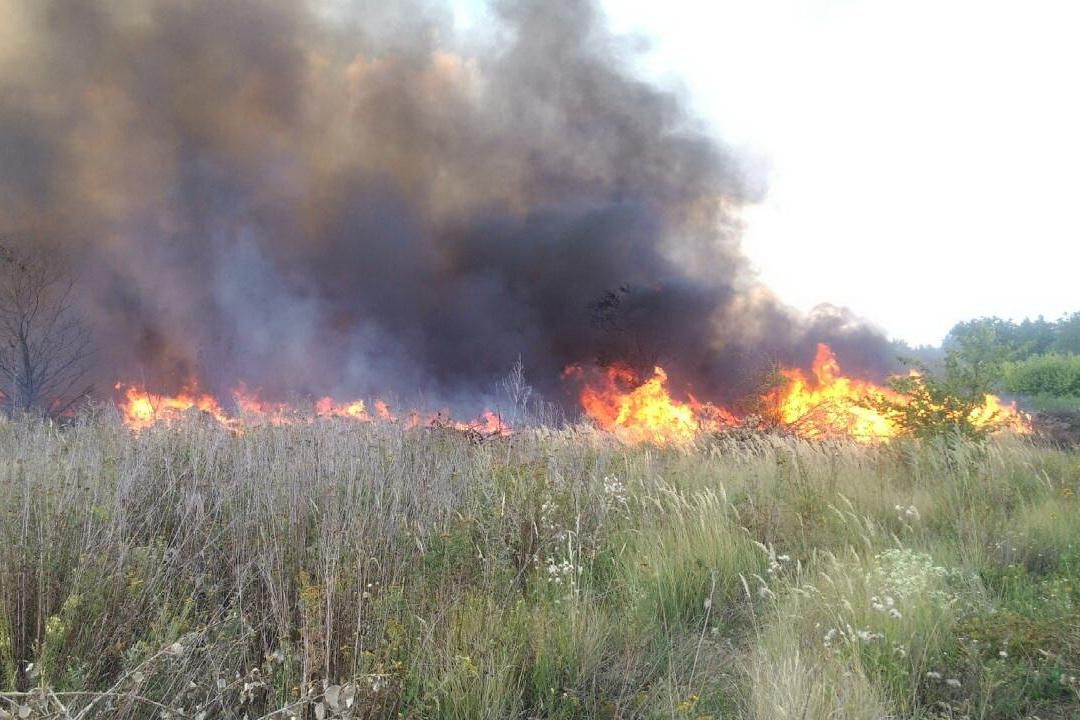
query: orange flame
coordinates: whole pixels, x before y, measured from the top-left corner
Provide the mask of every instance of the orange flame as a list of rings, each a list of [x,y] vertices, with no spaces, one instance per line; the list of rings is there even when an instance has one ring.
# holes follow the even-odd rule
[[[660,444],[683,444],[691,441],[700,433],[741,425],[755,425],[757,421],[739,417],[723,407],[698,401],[691,395],[686,403],[673,398],[669,392],[667,373],[659,366],[644,381],[625,366],[612,366],[588,378],[582,368],[572,365],[563,375],[585,382],[578,396],[585,413],[603,429],[610,431],[627,442],[652,442]],[[899,434],[899,429],[888,416],[868,406],[867,398],[883,399],[899,404],[906,402],[902,394],[872,382],[844,376],[834,355],[827,345],[819,344],[809,375],[794,367],[780,370],[784,381],[781,386],[765,394],[763,404],[780,424],[801,437],[812,438],[850,438],[863,442],[885,441]],[[968,419],[977,426],[998,425],[1017,432],[1030,432],[1029,420],[1012,405],[1003,405],[996,396],[987,395],[982,406],[975,409]]]
[[[882,399],[901,406],[906,402],[905,397],[891,389],[868,381],[844,377],[832,350],[826,344],[819,344],[811,369],[812,381],[799,369],[781,370],[788,383],[769,395],[768,400],[777,409],[779,418],[798,434],[805,437],[850,437],[863,442],[886,440],[899,434],[899,429],[889,417],[867,406],[867,398]],[[986,394],[982,405],[973,409],[967,419],[976,427],[992,426],[1022,433],[1030,433],[1030,422],[1013,404],[1005,405],[994,395]],[[918,377],[919,373],[912,371],[911,376]]]
[[[212,395],[199,391],[197,384],[190,384],[176,395],[168,396],[150,393],[143,387],[117,383],[115,389],[123,393],[123,400],[118,403],[126,425],[133,429],[143,429],[159,421],[173,421],[192,412],[203,412],[224,424],[230,424],[231,420]]]
[[[320,398],[306,411],[285,403],[268,401],[242,384],[231,392],[234,411],[227,411],[213,395],[200,390],[197,382],[190,382],[176,395],[153,394],[139,385],[117,384],[118,404],[126,425],[138,431],[159,422],[171,422],[197,411],[236,431],[252,425],[286,425],[333,418],[364,422],[398,422],[408,427],[440,427],[487,436],[511,434],[511,430],[497,414],[489,410],[471,422],[456,421],[446,412],[408,412],[399,417],[383,399],[342,401],[329,397]],[[625,365],[615,365],[602,369],[567,368],[563,376],[581,382],[579,400],[585,412],[597,425],[628,443],[687,444],[700,434],[738,426],[758,427],[759,419],[742,417],[719,405],[700,401],[688,392],[682,400],[672,395],[667,372],[658,366],[644,379]],[[899,429],[888,416],[870,407],[867,398],[884,399],[897,404],[905,402],[904,395],[869,381],[845,376],[829,346],[820,343],[809,373],[791,367],[780,371],[784,383],[760,398],[770,417],[799,436],[810,438],[851,438],[864,442],[884,441],[899,434]],[[1017,432],[1030,432],[1030,421],[1012,405],[1004,405],[996,396],[988,395],[968,419],[977,426],[998,425]]]
[[[989,423],[999,423],[1003,429],[1020,434],[1031,434],[1033,431],[1030,417],[1016,408],[1015,403],[1003,405],[997,396],[990,394],[986,394],[982,406],[973,410],[970,420],[977,426],[984,426]]]
[[[596,384],[587,384],[580,393],[580,401],[586,413],[602,427],[628,442],[687,443],[702,431],[714,431],[737,422],[734,416],[726,410],[710,403],[700,403],[691,396],[688,402],[682,402],[671,397],[667,387],[668,377],[663,368],[655,367],[651,376],[642,382],[632,370],[623,366],[612,366],[605,369]],[[567,369],[563,376],[583,377],[585,372],[582,368],[575,366]]]
[[[363,421],[368,421],[372,419],[367,410],[363,400],[358,400],[346,403],[337,403],[330,397],[323,397],[315,403],[315,413],[317,417],[340,417]]]
[[[248,426],[265,425],[278,426],[312,422],[319,419],[336,418],[361,422],[381,421],[391,423],[399,421],[386,402],[378,399],[373,401],[374,413],[369,412],[364,400],[340,402],[331,397],[324,397],[315,401],[309,412],[282,402],[265,401],[258,393],[241,384],[231,392],[235,412],[227,412],[214,396],[200,391],[196,382],[191,382],[176,396],[153,393],[139,385],[118,383],[115,387],[120,395],[116,402],[126,426],[134,430],[141,430],[158,423],[171,423],[195,412],[203,413],[230,429],[239,431]],[[402,422],[409,427],[443,427],[465,432],[473,432],[485,437],[509,435],[511,431],[498,414],[486,409],[479,418],[470,422],[456,421],[446,412],[428,413],[410,412]]]
[[[793,428],[797,434],[806,437],[851,437],[861,441],[878,440],[898,435],[898,429],[886,416],[864,405],[868,396],[882,397],[894,402],[902,402],[902,395],[868,381],[855,379],[844,376],[834,355],[827,345],[819,344],[811,369],[812,381],[800,369],[785,369],[780,372],[788,383],[767,395],[767,403],[776,409],[778,419]]]

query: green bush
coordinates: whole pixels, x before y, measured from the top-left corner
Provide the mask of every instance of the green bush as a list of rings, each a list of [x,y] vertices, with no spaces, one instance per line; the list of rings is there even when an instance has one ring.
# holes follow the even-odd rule
[[[1019,394],[1036,396],[1073,397],[1080,396],[1080,355],[1046,354],[1048,355],[1034,356],[1021,361],[1010,363],[1005,370],[1004,386],[1008,391]]]

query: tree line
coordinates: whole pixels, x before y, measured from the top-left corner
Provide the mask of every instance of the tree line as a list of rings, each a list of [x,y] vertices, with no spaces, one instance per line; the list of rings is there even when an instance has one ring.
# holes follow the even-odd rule
[[[986,317],[960,322],[949,331],[943,343],[945,348],[964,342],[984,342],[993,345],[1007,361],[1019,361],[1035,356],[1052,354],[1067,355],[1080,355],[1080,310],[1066,315],[1056,321],[1047,321],[1041,316],[1034,320],[1025,318],[1021,323],[994,317]]]
[[[1072,312],[1055,321],[1048,321],[1041,317],[1015,322],[995,317],[980,318],[959,323],[950,330],[943,344],[946,353],[965,358],[969,365],[978,369],[989,387],[1024,396],[1060,398],[1080,398],[1080,312]]]

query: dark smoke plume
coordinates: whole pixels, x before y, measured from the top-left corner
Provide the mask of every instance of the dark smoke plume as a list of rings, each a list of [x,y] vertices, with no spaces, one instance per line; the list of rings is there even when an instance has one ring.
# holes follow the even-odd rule
[[[558,398],[561,370],[570,363],[662,361],[685,386],[721,397],[768,358],[806,365],[817,341],[829,341],[854,368],[882,369],[886,354],[884,339],[840,313],[807,320],[784,309],[754,278],[739,247],[738,207],[761,196],[760,184],[732,152],[700,131],[674,95],[643,83],[628,70],[624,44],[606,32],[599,11],[585,0],[504,2],[493,8],[499,24],[485,40],[467,43],[454,36],[449,10],[421,0],[316,3],[280,0],[0,0],[0,225],[0,230],[54,245],[78,268],[84,312],[96,327],[100,380],[135,379],[166,391],[195,376],[217,391],[242,381],[276,395],[423,393],[450,400],[482,395],[521,355],[534,384]]]

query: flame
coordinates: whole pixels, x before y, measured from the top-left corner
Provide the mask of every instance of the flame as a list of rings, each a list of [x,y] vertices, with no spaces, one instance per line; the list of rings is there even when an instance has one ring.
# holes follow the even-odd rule
[[[487,410],[469,423],[453,419],[447,411],[397,413],[382,399],[340,401],[330,396],[318,398],[307,409],[264,399],[259,391],[241,384],[231,391],[231,402],[224,404],[193,381],[175,395],[156,394],[137,384],[117,384],[118,404],[126,426],[138,431],[159,422],[170,423],[192,413],[201,413],[238,432],[252,425],[287,425],[334,418],[360,422],[399,423],[408,427],[442,427],[485,437],[507,435],[512,431],[497,413]],[[657,365],[648,376],[642,376],[623,364],[602,368],[568,367],[563,375],[581,384],[579,399],[586,416],[627,443],[687,444],[703,433],[735,427],[758,427],[764,424],[758,417],[740,416],[726,408],[684,392],[680,398],[672,394],[667,371]],[[844,375],[830,347],[820,343],[809,373],[797,368],[781,369],[782,384],[759,398],[769,418],[799,436],[809,438],[850,438],[864,442],[886,441],[901,432],[890,416],[874,409],[868,397],[903,405],[906,397],[887,387]],[[1003,404],[996,396],[986,395],[982,405],[974,409],[968,419],[977,426],[1000,426],[1016,432],[1030,433],[1030,420],[1012,405]]]
[[[250,390],[242,383],[231,392],[236,407],[239,412],[236,421],[251,424],[266,424],[278,426],[293,424],[299,419],[298,411],[285,403],[267,401],[262,398],[258,391]]]
[[[866,406],[866,398],[874,396],[896,402],[903,402],[902,395],[868,381],[850,378],[843,375],[834,354],[826,344],[819,344],[811,369],[812,380],[799,369],[785,369],[780,371],[787,383],[767,395],[767,404],[775,409],[778,419],[804,437],[850,437],[862,441],[878,440],[893,437],[899,432],[894,423],[883,414]]]
[[[1021,434],[1031,434],[1033,431],[1030,417],[1016,408],[1015,403],[1003,404],[997,396],[990,394],[985,394],[983,406],[973,409],[970,419],[975,425],[980,427],[990,423],[997,423],[1004,429]]]
[[[322,397],[315,403],[315,416],[320,417],[338,417],[364,421],[368,421],[372,419],[363,400],[358,400],[346,403],[336,403],[332,397]]]
[[[668,376],[662,367],[656,367],[648,378],[642,379],[626,366],[615,365],[590,374],[578,366],[570,366],[563,375],[584,383],[578,397],[586,414],[599,426],[628,442],[653,442],[659,444],[686,444],[699,434],[736,426],[758,426],[758,419],[742,417],[718,405],[699,402],[691,394],[686,402],[673,398],[668,388]],[[831,348],[819,343],[809,374],[795,367],[780,370],[783,384],[763,396],[761,405],[779,425],[804,438],[850,438],[862,442],[886,441],[900,434],[900,430],[889,416],[872,408],[869,397],[903,405],[906,397],[891,389],[870,381],[844,376]],[[982,405],[971,412],[969,420],[978,427],[993,425],[1024,433],[1030,432],[1030,421],[1012,405],[1005,405],[995,396],[987,394]]]
[[[117,383],[115,389],[123,394],[123,400],[118,403],[126,425],[133,429],[143,429],[159,421],[173,421],[193,412],[200,412],[212,417],[223,424],[231,424],[231,418],[225,413],[216,399],[212,395],[199,391],[197,384],[190,383],[176,395],[168,396],[152,393],[140,386]]]
[[[118,383],[114,386],[120,395],[116,401],[125,425],[133,430],[142,430],[158,423],[168,424],[196,412],[200,412],[233,430],[240,431],[245,427],[263,425],[281,426],[313,422],[320,419],[335,418],[361,422],[399,422],[386,401],[377,399],[372,402],[373,413],[364,400],[338,401],[329,396],[320,398],[307,410],[284,403],[265,400],[257,390],[251,390],[242,383],[231,391],[233,412],[227,411],[214,395],[200,391],[196,382],[190,382],[176,395],[168,395],[151,392],[141,385]],[[484,437],[509,435],[511,430],[494,411],[486,410],[476,419],[469,422],[455,420],[446,412],[409,412],[401,422],[408,427],[441,427],[477,434]]]
[[[691,397],[686,403],[672,398],[667,387],[668,375],[661,367],[655,367],[651,376],[643,381],[629,368],[617,365],[606,368],[594,383],[586,384],[579,396],[584,411],[604,429],[629,442],[687,443],[703,431],[716,430],[736,422],[735,417],[728,411],[710,403],[702,403]],[[574,376],[583,377],[586,371],[574,365],[564,373],[564,377]]]
[[[888,416],[868,406],[867,399],[874,398],[902,406],[906,401],[905,397],[891,389],[868,381],[845,377],[832,351],[827,344],[819,344],[811,369],[812,381],[799,369],[781,370],[788,383],[770,394],[769,401],[777,409],[779,418],[803,437],[849,437],[865,442],[886,440],[900,434],[900,430]],[[1022,433],[1031,433],[1030,422],[1013,404],[1004,405],[997,396],[986,394],[981,405],[973,409],[967,419],[976,427],[984,428],[990,426]],[[920,374],[913,370],[909,376],[919,378]]]

